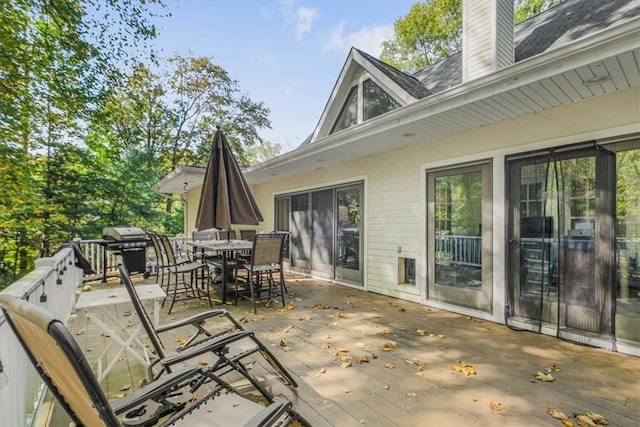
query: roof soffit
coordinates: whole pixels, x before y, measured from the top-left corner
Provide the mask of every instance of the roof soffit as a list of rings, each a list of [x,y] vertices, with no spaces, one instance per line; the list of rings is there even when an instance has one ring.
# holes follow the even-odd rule
[[[577,41],[544,54],[538,55],[486,76],[432,95],[339,133],[319,138],[315,144],[308,144],[248,170],[246,176],[250,183],[257,183],[322,167],[431,139],[539,111],[556,106],[640,85],[640,47],[636,44],[640,33],[640,19],[632,21]],[[591,87],[576,85],[581,93],[563,101],[558,96],[546,106],[540,97],[558,82],[568,82],[572,77],[584,80],[594,69],[612,62],[625,68],[620,71],[629,77],[618,84],[615,74],[610,82]],[[514,98],[527,99],[533,107],[529,110]],[[562,95],[563,87],[558,87],[556,91]]]
[[[397,83],[378,68],[365,56],[360,53],[357,49],[352,48],[349,54],[327,103],[310,141],[311,145],[317,140],[325,137],[329,135],[334,124],[350,91],[353,86],[353,80],[357,74],[358,70],[362,69],[370,75],[373,81],[398,102],[402,106],[408,105],[417,101],[418,99],[408,92]]]

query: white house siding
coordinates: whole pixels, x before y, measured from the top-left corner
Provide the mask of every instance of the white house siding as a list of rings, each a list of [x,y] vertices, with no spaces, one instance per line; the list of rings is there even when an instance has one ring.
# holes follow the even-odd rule
[[[581,142],[640,131],[640,87],[631,89],[512,120],[365,158],[255,186],[253,190],[265,217],[265,228],[273,227],[274,197],[277,195],[365,179],[365,288],[370,291],[419,302],[431,303],[424,299],[426,262],[425,221],[425,174],[427,170],[483,160],[492,160],[494,171],[504,171],[504,155],[547,147]],[[504,297],[504,176],[500,175],[494,185],[494,237],[494,266],[494,310],[493,315],[477,314],[496,320],[501,320]],[[397,248],[401,246],[401,256],[416,258],[416,286],[397,284]],[[452,311],[470,313],[469,309],[444,306]]]

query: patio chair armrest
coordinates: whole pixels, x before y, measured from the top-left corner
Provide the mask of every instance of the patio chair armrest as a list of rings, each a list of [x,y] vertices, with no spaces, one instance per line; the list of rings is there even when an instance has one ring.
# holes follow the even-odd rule
[[[215,352],[226,348],[227,346],[244,338],[254,336],[254,333],[250,331],[237,331],[224,335],[205,341],[185,349],[177,354],[169,356],[161,360],[160,363],[165,366],[171,366],[177,363],[183,362],[208,352]]]
[[[170,323],[165,324],[156,328],[156,331],[159,333],[171,330],[180,327],[191,324],[201,324],[208,319],[214,317],[224,316],[228,317],[228,313],[226,309],[216,309],[194,315],[187,318],[178,320]]]
[[[198,366],[174,372],[157,380],[152,382],[134,393],[112,403],[112,407],[117,416],[132,409],[150,400],[153,400],[166,394],[177,386],[189,381],[194,377],[200,375],[204,375],[202,368]]]
[[[275,397],[273,402],[251,418],[243,427],[256,427],[273,425],[277,421],[290,409],[292,405],[290,401],[283,396],[281,395]]]

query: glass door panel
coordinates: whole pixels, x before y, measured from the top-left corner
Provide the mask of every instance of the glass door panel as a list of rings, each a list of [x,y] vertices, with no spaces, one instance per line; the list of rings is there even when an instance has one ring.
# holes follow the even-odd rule
[[[316,191],[311,194],[312,198],[312,223],[311,256],[311,270],[313,274],[320,277],[333,278],[333,252],[334,238],[333,233],[334,227],[333,188],[328,190]]]
[[[640,343],[640,174],[639,170],[640,160],[640,149],[636,148],[632,150],[620,151],[616,153],[617,190],[616,211],[617,224],[616,229],[617,234],[616,243],[617,276],[616,287],[616,316],[615,321],[617,338],[624,340]]]
[[[336,224],[336,245],[335,270],[336,278],[350,281],[361,285],[363,281],[362,262],[363,243],[361,238],[362,234],[362,209],[361,205],[362,191],[363,187],[359,184],[358,186],[349,188],[341,188],[336,190],[336,215],[337,219]]]
[[[491,312],[492,305],[491,254],[491,190],[489,164],[431,173],[427,175],[428,185],[428,298]]]
[[[311,224],[309,206],[309,193],[297,195],[291,196],[290,251],[291,249],[291,268],[298,271],[308,272],[310,268],[309,260],[311,236]]]

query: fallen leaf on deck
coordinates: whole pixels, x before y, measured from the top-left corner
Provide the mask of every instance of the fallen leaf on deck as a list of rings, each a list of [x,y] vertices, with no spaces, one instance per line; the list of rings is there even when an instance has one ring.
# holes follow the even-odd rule
[[[558,409],[554,407],[548,407],[546,412],[554,418],[562,420],[564,419],[568,419],[568,417],[562,412]]]
[[[342,360],[341,367],[343,368],[347,368],[352,366],[352,360],[354,360],[350,357],[343,357]]]
[[[339,325],[337,322],[333,322],[329,324],[331,325],[329,326],[336,327]]]
[[[324,349],[329,349],[331,347],[330,343],[326,342],[323,342],[321,346]]]
[[[383,333],[386,334],[390,334],[393,332],[390,329],[386,328],[384,330],[383,328]]]
[[[183,346],[187,343],[187,339],[181,338],[176,338],[175,341],[176,342],[182,346]]]
[[[397,343],[389,341],[384,343],[382,348],[384,352],[385,351],[394,351]]]
[[[287,333],[293,328],[295,327],[292,325],[287,326],[284,330],[284,333]]]
[[[556,364],[551,364],[546,368],[544,369],[548,372],[552,372],[553,371],[557,372],[560,371],[559,366],[558,368]]]
[[[338,313],[337,317],[342,319],[346,319],[347,318],[346,313],[345,315],[342,311],[341,313]]]
[[[542,372],[543,371],[539,371],[533,376],[537,379],[543,382],[553,382],[555,379],[551,374]]]
[[[416,330],[416,334],[419,336],[424,336],[426,335],[426,331],[422,329],[417,328]]]
[[[122,393],[114,395],[113,395],[110,397],[114,400],[116,400],[124,398],[126,395],[126,393]]]
[[[238,322],[243,323],[247,323],[250,321],[245,317],[244,316],[238,320],[240,321]]]
[[[390,386],[389,385],[385,385],[384,388],[385,390],[389,390],[390,388]]]
[[[202,366],[207,366],[208,364],[208,362],[204,360],[200,360],[199,359],[198,364]]]
[[[130,389],[131,389],[131,384],[127,384],[123,385],[120,389],[120,391],[126,391]]]
[[[608,425],[609,423],[607,419],[601,415],[597,413],[591,411],[587,411],[585,414],[597,424],[600,425]]]
[[[369,359],[368,356],[364,355],[362,355],[358,357],[357,362],[360,364],[365,363],[369,363]]]
[[[366,347],[366,344],[361,342],[356,342],[355,344],[357,347],[362,348]]]
[[[493,402],[489,401],[488,404],[491,409],[495,411],[500,411],[504,410],[504,406],[499,402]]]
[[[305,316],[299,319],[300,320],[312,320],[312,317],[310,316]]]
[[[77,335],[82,335],[86,333],[86,329],[81,329],[77,331],[76,334]]]
[[[408,397],[409,396],[414,398],[417,397],[417,394],[415,393],[408,393]]]
[[[317,376],[318,376],[322,375],[326,373],[326,370],[323,366],[323,369],[322,367],[316,375]]]
[[[578,424],[582,427],[596,427],[600,424],[596,424],[590,417],[585,414],[574,414],[574,418],[575,417]]]
[[[416,376],[422,377],[424,373],[420,370],[416,372],[415,375]]]
[[[459,362],[459,363],[455,364],[457,363],[452,364],[451,369],[456,372],[460,372],[465,374],[467,376],[472,375],[476,375],[477,373],[474,368],[471,364]]]
[[[574,427],[574,423],[570,420],[568,419],[564,419],[560,422],[566,427]]]
[[[390,369],[394,369],[395,367],[394,365],[390,363],[387,363],[383,366],[386,368]]]

